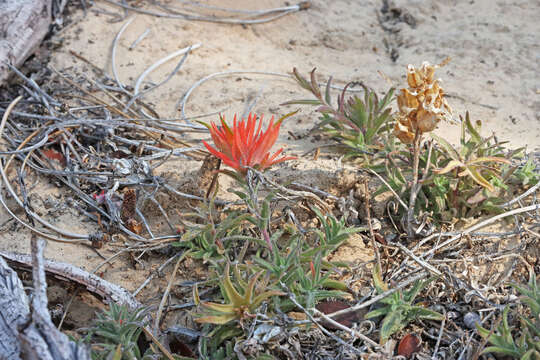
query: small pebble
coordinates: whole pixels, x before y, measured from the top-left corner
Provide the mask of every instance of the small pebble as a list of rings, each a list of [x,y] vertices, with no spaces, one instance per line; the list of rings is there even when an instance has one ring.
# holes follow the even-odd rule
[[[466,327],[470,329],[475,329],[476,327],[476,323],[480,324],[481,320],[479,315],[477,313],[473,312],[468,312],[468,313],[464,315],[463,320]]]

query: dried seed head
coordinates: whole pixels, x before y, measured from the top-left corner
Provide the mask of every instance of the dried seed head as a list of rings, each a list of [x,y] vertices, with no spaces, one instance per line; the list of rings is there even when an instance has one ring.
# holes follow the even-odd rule
[[[415,69],[414,66],[409,64],[408,66],[407,75],[407,81],[410,88],[417,88],[423,85],[423,82],[422,77],[418,70]]]
[[[410,111],[415,110],[418,108],[419,104],[418,100],[416,96],[416,93],[412,93],[407,89],[403,88],[405,89],[401,89],[401,93],[399,94],[397,98],[398,104],[398,108],[399,108],[401,112],[407,112],[407,116],[410,112]]]
[[[417,125],[419,129],[422,133],[429,132],[434,130],[436,126],[438,121],[436,116],[435,113],[421,109],[417,112],[416,119],[417,117]]]
[[[417,69],[412,65],[408,65],[407,70],[407,82],[410,88],[402,88],[397,98],[399,112],[397,116],[397,121],[394,128],[396,136],[404,143],[411,143],[414,139],[414,134],[418,131],[422,133],[433,131],[441,120],[450,120],[452,111],[444,96],[444,92],[440,85],[440,80],[434,78],[435,70],[439,67],[445,65],[446,61],[439,65],[431,65],[427,62],[423,62],[421,66]]]
[[[405,118],[398,118],[396,123],[394,127],[395,134],[403,143],[408,144],[412,143],[414,141],[414,137],[415,137],[414,133],[409,130],[409,125],[408,127],[406,121],[409,119]],[[405,124],[401,123],[405,122]]]

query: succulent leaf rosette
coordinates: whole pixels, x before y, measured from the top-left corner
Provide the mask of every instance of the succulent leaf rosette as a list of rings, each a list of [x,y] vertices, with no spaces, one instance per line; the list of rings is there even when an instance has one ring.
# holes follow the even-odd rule
[[[427,132],[433,131],[436,127],[440,120],[450,120],[452,111],[444,96],[444,92],[440,84],[440,79],[434,79],[435,70],[445,64],[445,62],[439,65],[431,65],[427,62],[423,62],[421,66],[417,69],[412,65],[408,65],[407,74],[407,81],[410,88],[402,88],[397,96],[398,107],[399,111],[396,118],[396,123],[394,128],[396,136],[404,143],[408,144],[413,142],[417,132],[421,135]]]

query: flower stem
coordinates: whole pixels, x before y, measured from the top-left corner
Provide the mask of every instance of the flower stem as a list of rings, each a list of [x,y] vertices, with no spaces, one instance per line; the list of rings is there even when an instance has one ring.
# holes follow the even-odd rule
[[[413,178],[411,187],[410,192],[410,196],[408,209],[407,216],[407,233],[409,241],[414,239],[415,234],[413,229],[414,213],[415,205],[417,196],[419,192],[417,188],[419,186],[418,182],[418,178],[419,158],[421,138],[422,138],[420,131],[417,128],[415,135],[413,146]]]

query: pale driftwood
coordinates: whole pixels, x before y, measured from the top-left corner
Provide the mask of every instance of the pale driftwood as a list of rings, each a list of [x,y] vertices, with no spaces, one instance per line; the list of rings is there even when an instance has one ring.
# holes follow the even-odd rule
[[[0,257],[0,351],[0,359],[20,359],[20,344],[17,337],[17,329],[25,323],[29,316],[29,309],[28,298],[24,292],[22,283],[17,276],[16,272],[9,267],[2,257]]]
[[[37,48],[47,33],[51,22],[51,0],[0,0],[0,84],[6,81],[10,73],[9,69],[6,63],[9,63],[16,67],[20,66]]]
[[[72,265],[51,260],[44,260],[44,268],[47,273],[54,274],[58,277],[74,281],[85,286],[89,291],[99,295],[109,301],[113,301],[116,303],[126,305],[133,309],[139,308],[142,306],[128,291],[117,285],[111,283],[97,276]],[[14,266],[28,268],[32,266],[32,259],[30,255],[20,254],[10,252],[0,251],[0,257],[3,257]]]
[[[0,312],[0,359],[13,360],[90,360],[90,351],[85,345],[81,345],[69,340],[66,335],[57,330],[50,317],[47,306],[47,292],[43,255],[43,250],[46,242],[33,236],[32,241],[33,281],[33,292],[31,310],[21,282],[14,271],[10,269],[5,261],[0,256],[0,292],[3,302]]]
[[[51,360],[89,360],[90,356],[87,348],[71,341],[55,327],[50,318],[47,306],[46,282],[45,273],[47,272],[61,278],[77,282],[85,286],[88,290],[101,296],[108,300],[127,305],[133,309],[142,307],[140,303],[126,290],[72,265],[43,259],[43,250],[46,242],[33,236],[32,241],[32,255],[26,255],[0,251],[0,360],[36,360],[40,359]],[[9,267],[8,263],[15,267],[28,269],[32,267],[33,289],[32,301],[30,305],[23,286],[16,273]]]

